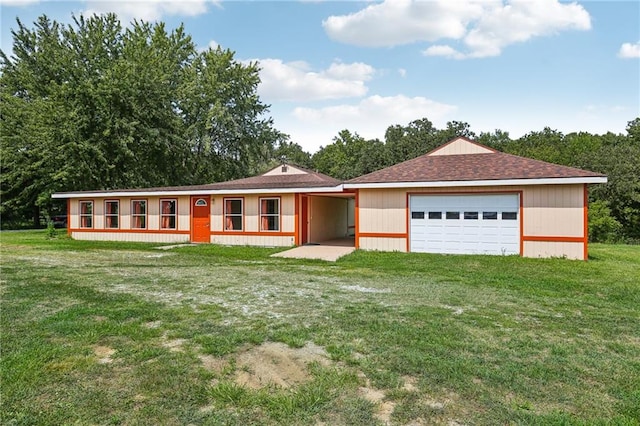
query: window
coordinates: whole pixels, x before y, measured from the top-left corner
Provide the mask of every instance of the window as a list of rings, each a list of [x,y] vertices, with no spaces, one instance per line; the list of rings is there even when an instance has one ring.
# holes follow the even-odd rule
[[[132,228],[137,229],[146,229],[146,219],[147,213],[146,204],[146,200],[132,200],[131,204],[132,206],[132,224]]]
[[[447,211],[446,214],[446,219],[459,219],[460,215],[460,213],[456,211],[455,212],[451,211]]]
[[[176,229],[177,219],[177,200],[173,199],[169,199],[167,200],[160,200],[161,229]]]
[[[112,200],[110,201],[105,201],[105,228],[111,229],[115,229],[119,228],[119,200]]]
[[[502,212],[502,220],[517,220],[517,212]]]
[[[423,212],[412,212],[412,219],[424,219],[425,217],[425,213]]]
[[[478,218],[478,212],[466,212],[465,210],[464,215],[464,219],[467,220],[477,220]]]
[[[434,212],[430,211],[428,214],[428,218],[434,220],[442,219],[442,212]]]
[[[482,218],[484,219],[482,220],[497,220],[497,212],[483,212]]]
[[[243,199],[225,199],[224,204],[225,230],[243,230]]]
[[[93,228],[93,201],[79,201],[80,213],[80,228]]]
[[[280,217],[280,208],[279,210],[280,199],[276,198],[271,198],[267,199],[260,199],[260,230],[265,231],[279,231]]]
[[[198,199],[195,203],[195,206],[207,206],[207,202],[206,200],[201,198],[202,199]]]

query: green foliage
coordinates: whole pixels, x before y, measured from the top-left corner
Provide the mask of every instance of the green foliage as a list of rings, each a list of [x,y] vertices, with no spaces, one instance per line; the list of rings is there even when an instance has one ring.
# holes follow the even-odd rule
[[[267,106],[260,101],[256,93],[259,80],[257,64],[243,65],[235,60],[233,52],[221,49],[198,51],[182,26],[168,32],[163,23],[134,22],[125,29],[114,14],[99,16],[73,18],[73,24],[62,25],[41,15],[30,30],[18,20],[17,29],[13,30],[13,56],[0,51],[0,97],[3,106],[1,119],[2,189],[2,217],[38,217],[40,208],[49,209],[52,193],[60,191],[141,187],[206,183],[252,175],[269,159],[275,143],[284,137],[272,128],[271,119],[266,117]]]
[[[47,238],[49,239],[56,238],[57,236],[57,230],[55,229],[53,221],[49,219],[47,222],[46,235]]]
[[[348,180],[380,169],[386,166],[384,146],[379,140],[372,140],[368,141],[357,134],[353,134],[347,130],[342,130],[334,140],[334,143],[323,148],[313,155],[312,160],[315,169],[321,172],[339,179]]]
[[[615,243],[621,240],[622,225],[611,215],[611,210],[608,206],[607,201],[599,200],[589,204],[589,216],[588,220],[589,224],[589,240],[593,242]]]

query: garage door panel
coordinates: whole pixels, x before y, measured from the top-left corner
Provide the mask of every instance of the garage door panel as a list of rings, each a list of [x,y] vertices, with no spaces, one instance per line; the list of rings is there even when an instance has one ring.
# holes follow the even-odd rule
[[[519,213],[519,199],[517,194],[490,194],[486,195],[415,195],[410,197],[410,208],[412,212],[422,212],[417,215],[420,219],[411,219],[410,230],[410,250],[418,252],[453,253],[518,254],[520,233]],[[507,212],[516,219],[509,220],[502,217],[502,212]]]

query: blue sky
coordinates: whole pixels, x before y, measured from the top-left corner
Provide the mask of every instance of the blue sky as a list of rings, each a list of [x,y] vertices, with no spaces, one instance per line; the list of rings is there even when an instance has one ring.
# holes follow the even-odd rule
[[[11,51],[11,31],[17,17],[30,26],[40,13],[67,24],[73,14],[115,12],[125,24],[132,19],[161,20],[174,27],[182,23],[200,48],[217,45],[234,50],[238,61],[259,61],[261,68],[260,98],[269,105],[275,126],[310,153],[329,144],[342,128],[383,141],[386,127],[426,117],[441,129],[451,120],[468,122],[475,133],[498,130],[508,131],[513,139],[548,126],[566,133],[576,131],[624,133],[628,121],[640,116],[640,1],[560,2],[553,0],[465,0],[423,1],[397,0],[380,2],[332,1],[209,1],[205,0],[157,1],[71,1],[1,0],[1,49]]]

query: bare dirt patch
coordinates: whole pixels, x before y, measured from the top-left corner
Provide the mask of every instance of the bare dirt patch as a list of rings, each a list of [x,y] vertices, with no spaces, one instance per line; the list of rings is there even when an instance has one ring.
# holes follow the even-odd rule
[[[162,346],[169,349],[170,351],[175,352],[182,352],[183,350],[183,345],[185,344],[186,340],[187,339],[177,339],[167,340],[166,337],[163,341]]]
[[[116,351],[115,349],[105,346],[96,345],[93,348],[94,355],[98,358],[98,363],[103,364],[107,364],[113,362],[112,356]]]
[[[308,368],[309,364],[316,362],[327,367],[330,363],[327,353],[323,348],[312,343],[308,343],[300,348],[291,348],[282,343],[268,342],[240,354],[236,358],[237,371],[235,379],[238,384],[253,389],[257,389],[267,386],[275,386],[283,388],[287,388],[301,384],[310,379]]]

